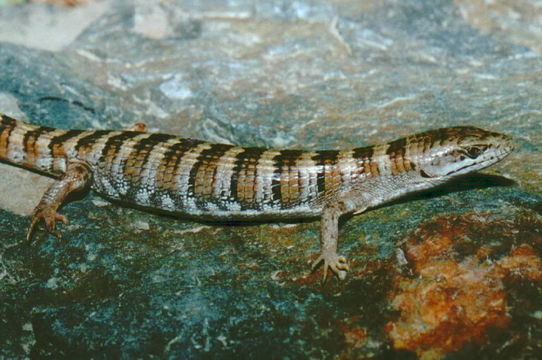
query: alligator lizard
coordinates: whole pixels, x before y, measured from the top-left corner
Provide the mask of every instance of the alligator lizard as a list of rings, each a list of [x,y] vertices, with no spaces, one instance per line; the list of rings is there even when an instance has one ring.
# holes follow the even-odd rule
[[[329,269],[343,280],[349,265],[345,258],[337,254],[338,228],[339,218],[346,214],[357,214],[408,193],[433,187],[461,175],[484,168],[499,161],[513,150],[513,142],[508,136],[468,126],[440,128],[405,137],[386,144],[341,150],[279,150],[212,143],[165,134],[135,131],[95,130],[68,130],[31,125],[0,114],[0,160],[59,178],[45,193],[34,211],[27,235],[30,240],[34,228],[43,219],[47,230],[56,235],[55,225],[58,220],[67,223],[67,218],[56,212],[70,193],[89,187],[105,197],[145,207],[192,216],[228,219],[321,217],[320,254],[313,264],[313,269],[323,262],[325,278]]]

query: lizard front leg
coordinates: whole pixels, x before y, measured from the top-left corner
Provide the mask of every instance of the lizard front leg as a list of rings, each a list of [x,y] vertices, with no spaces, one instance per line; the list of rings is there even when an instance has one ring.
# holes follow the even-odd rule
[[[329,269],[338,276],[340,280],[344,280],[349,268],[346,258],[337,254],[337,250],[339,226],[339,219],[342,213],[340,204],[334,204],[325,207],[322,213],[320,239],[321,251],[318,257],[312,264],[312,270],[314,271],[319,264],[323,262],[323,281],[326,281],[328,269]]]
[[[56,221],[61,221],[66,224],[68,223],[67,218],[57,212],[70,193],[86,188],[90,183],[93,175],[87,164],[81,161],[73,160],[68,163],[66,172],[58,181],[54,183],[47,189],[42,198],[34,210],[26,238],[30,241],[34,229],[41,219],[43,219],[48,232],[60,237],[59,231],[55,231]]]

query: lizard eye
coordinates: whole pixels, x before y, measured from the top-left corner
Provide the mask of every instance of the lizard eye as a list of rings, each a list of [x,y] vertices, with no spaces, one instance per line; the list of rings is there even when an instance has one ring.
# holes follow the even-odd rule
[[[480,146],[475,146],[467,147],[463,148],[463,153],[468,157],[472,159],[475,159],[484,152],[487,148],[487,146],[485,145],[478,145]]]

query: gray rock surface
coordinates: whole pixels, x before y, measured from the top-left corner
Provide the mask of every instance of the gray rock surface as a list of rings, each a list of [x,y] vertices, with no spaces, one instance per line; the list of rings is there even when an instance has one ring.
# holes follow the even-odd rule
[[[402,275],[409,274],[409,258],[402,262],[401,250],[409,234],[437,217],[465,216],[516,235],[471,239],[477,248],[487,244],[526,244],[542,254],[542,55],[541,8],[538,1],[440,1],[420,0],[360,1],[349,0],[323,1],[134,1],[96,1],[74,9],[34,4],[0,7],[0,111],[38,124],[68,128],[125,128],[143,120],[153,130],[213,141],[282,148],[337,148],[374,144],[435,127],[469,124],[506,133],[517,139],[518,150],[485,173],[495,176],[472,177],[440,190],[383,207],[345,221],[341,231],[341,252],[351,260],[353,269],[345,283],[333,279],[322,287],[319,273],[309,274],[307,261],[318,249],[318,223],[312,222],[285,224],[213,224],[173,218],[110,204],[93,194],[62,209],[71,221],[60,240],[39,231],[33,244],[21,244],[29,222],[27,215],[50,179],[0,163],[0,304],[0,357],[11,358],[153,358],[372,358],[430,356],[509,358],[542,356],[540,313],[542,300],[541,282],[516,279],[507,285],[510,313],[509,325],[488,327],[482,340],[447,351],[434,342],[425,349],[398,345],[386,329],[398,311],[390,300]],[[508,247],[493,245],[494,257],[507,255]],[[471,253],[462,248],[457,259]]]

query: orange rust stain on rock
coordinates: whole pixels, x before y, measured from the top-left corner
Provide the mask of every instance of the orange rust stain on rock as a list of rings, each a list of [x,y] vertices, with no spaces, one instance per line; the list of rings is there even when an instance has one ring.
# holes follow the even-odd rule
[[[505,328],[511,319],[507,309],[507,295],[504,280],[517,280],[542,281],[542,260],[536,250],[530,244],[521,244],[510,249],[508,253],[497,260],[488,260],[495,250],[488,244],[466,255],[459,255],[457,247],[462,246],[466,249],[474,246],[471,239],[479,235],[478,229],[492,225],[482,221],[467,216],[452,218],[439,218],[427,224],[408,238],[405,244],[405,253],[412,265],[416,277],[398,277],[395,282],[392,298],[392,306],[400,312],[398,320],[388,322],[385,329],[391,338],[394,348],[414,351],[424,359],[438,358],[449,352],[459,350],[468,342],[484,342],[487,328]]]
[[[420,278],[402,282],[399,286],[399,292],[393,300],[392,305],[402,313],[399,321],[387,323],[386,330],[392,339],[395,348],[415,351],[421,356],[430,351],[441,354],[460,349],[464,343],[472,340],[476,341],[483,340],[483,334],[488,327],[505,327],[509,320],[506,308],[506,296],[502,283],[491,276],[491,268],[487,266],[480,266],[470,262],[461,264],[450,261],[444,261],[439,263],[431,264]]]
[[[542,261],[538,253],[528,244],[521,244],[521,245],[511,250],[510,255],[501,259],[496,265],[502,270],[502,276],[517,279],[522,279],[532,281],[542,281]]]
[[[365,345],[368,335],[367,329],[354,325],[361,320],[359,316],[355,316],[348,322],[339,322],[338,329],[343,333],[345,337],[345,341],[350,347],[354,347],[359,348]]]

